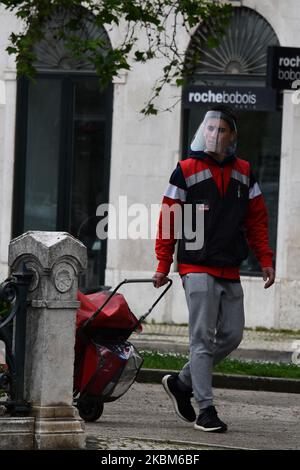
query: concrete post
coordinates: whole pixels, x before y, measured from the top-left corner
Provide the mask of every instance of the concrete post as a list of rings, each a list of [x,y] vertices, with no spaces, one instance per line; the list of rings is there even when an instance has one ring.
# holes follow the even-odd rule
[[[25,399],[32,403],[31,416],[35,417],[34,445],[36,449],[76,449],[84,447],[84,432],[82,422],[78,417],[77,411],[72,405],[74,349],[76,310],[79,304],[77,300],[78,274],[86,268],[87,260],[86,248],[83,244],[67,233],[61,232],[46,232],[30,231],[11,241],[9,248],[9,264],[13,271],[20,269],[23,262],[34,272],[35,276],[29,289],[29,295],[30,305],[27,310],[27,321],[25,367]]]

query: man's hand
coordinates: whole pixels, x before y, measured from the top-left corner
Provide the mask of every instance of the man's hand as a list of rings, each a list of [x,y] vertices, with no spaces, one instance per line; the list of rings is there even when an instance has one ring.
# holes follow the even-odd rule
[[[262,268],[263,278],[264,281],[267,281],[264,286],[265,289],[269,288],[274,282],[275,280],[275,270],[271,267],[264,267],[266,268]]]
[[[164,285],[168,282],[168,278],[166,273],[156,272],[152,278],[153,279],[153,283],[154,287],[158,288]]]

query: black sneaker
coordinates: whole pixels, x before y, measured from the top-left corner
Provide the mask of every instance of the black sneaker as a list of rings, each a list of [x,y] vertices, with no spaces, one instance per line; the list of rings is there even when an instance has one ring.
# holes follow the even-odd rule
[[[227,430],[227,425],[218,418],[217,412],[214,406],[210,406],[200,413],[198,418],[194,426],[195,429],[199,429],[203,431],[210,432],[219,432],[219,433],[228,431]]]
[[[176,414],[183,420],[189,422],[194,422],[196,419],[196,414],[194,409],[191,403],[191,398],[193,395],[191,391],[182,391],[178,389],[176,382],[178,374],[164,376],[162,380],[162,384],[165,390],[171,399],[173,403],[175,410]]]

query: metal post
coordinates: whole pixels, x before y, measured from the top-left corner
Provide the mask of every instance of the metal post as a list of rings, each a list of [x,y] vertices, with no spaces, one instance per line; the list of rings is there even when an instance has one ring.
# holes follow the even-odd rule
[[[8,279],[1,284],[0,293],[2,298],[13,304],[11,311],[6,318],[1,324],[1,337],[4,341],[6,345],[6,361],[8,365],[8,374],[4,374],[4,379],[9,381],[9,393],[10,399],[3,403],[13,416],[27,414],[30,408],[30,404],[24,401],[24,374],[26,334],[26,313],[27,291],[32,279],[33,273],[27,270],[25,264],[22,265],[22,271],[13,273],[11,278]],[[11,331],[10,327],[15,318],[15,323],[11,339]]]
[[[27,403],[24,402],[24,376],[25,356],[26,334],[26,319],[27,297],[27,291],[32,279],[33,275],[30,271],[26,269],[26,265],[23,263],[23,270],[20,272],[14,273],[13,276],[16,280],[17,291],[19,298],[19,306],[16,318],[14,339],[15,343],[14,347],[15,351],[16,379],[15,394],[14,399],[16,403],[14,407],[14,414],[21,414],[28,411],[29,407]]]

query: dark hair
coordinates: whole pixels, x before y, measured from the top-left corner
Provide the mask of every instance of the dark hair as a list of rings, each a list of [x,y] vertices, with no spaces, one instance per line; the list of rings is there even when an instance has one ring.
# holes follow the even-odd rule
[[[229,124],[231,131],[236,130],[237,126],[237,119],[233,111],[229,106],[223,105],[217,105],[212,107],[211,107],[207,110],[210,111],[214,111],[219,112],[223,115],[222,118]]]

